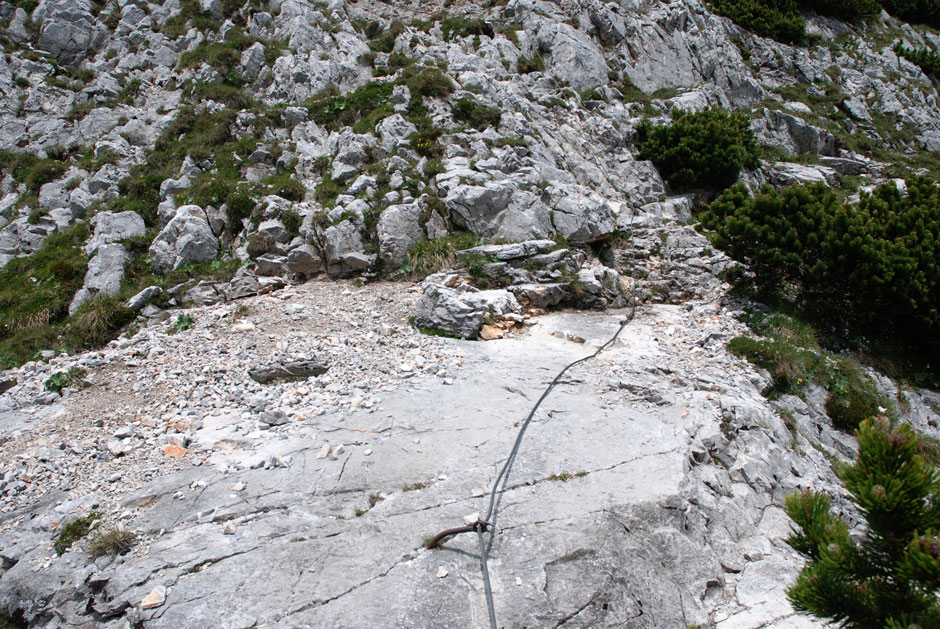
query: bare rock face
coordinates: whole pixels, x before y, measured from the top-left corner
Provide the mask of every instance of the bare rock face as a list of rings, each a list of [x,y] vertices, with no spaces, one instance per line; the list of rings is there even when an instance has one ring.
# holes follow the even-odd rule
[[[393,205],[385,209],[380,218],[377,227],[377,233],[379,244],[379,254],[386,268],[392,270],[398,268],[405,259],[408,252],[419,242],[426,238],[420,222],[422,211],[418,204]]]
[[[487,316],[501,316],[508,313],[516,313],[522,310],[513,294],[505,290],[478,290],[466,285],[455,289],[439,284],[432,280],[425,283],[421,300],[416,305],[414,319],[416,325],[430,328],[465,339],[473,339],[477,338]]]
[[[249,370],[249,374],[252,379],[261,384],[266,384],[277,380],[294,379],[303,379],[324,374],[328,368],[326,364],[314,358],[306,359],[288,359],[280,361],[275,361],[263,366],[255,367]]]
[[[163,229],[154,240],[150,248],[150,253],[153,263],[153,268],[156,273],[165,273],[192,262],[204,262],[213,260],[217,256],[219,248],[218,240],[209,226],[205,212],[199,207],[192,204],[178,208],[175,216]]]
[[[563,23],[547,22],[539,30],[536,37],[540,48],[545,51],[550,58],[549,71],[560,80],[580,91],[588,90],[604,84],[608,81],[608,67],[604,58],[603,52],[596,42],[583,32]]]
[[[120,291],[125,265],[130,261],[131,257],[122,244],[112,243],[99,246],[96,250],[96,254],[90,259],[83,287],[76,293],[69,306],[69,313],[73,315],[83,303],[95,297],[116,294]]]
[[[131,211],[116,213],[106,211],[96,214],[91,221],[91,225],[94,230],[92,237],[87,241],[83,248],[86,253],[90,255],[104,245],[126,239],[144,236],[146,232],[146,227],[143,218]]]
[[[88,50],[99,44],[105,34],[99,28],[90,12],[90,4],[86,1],[53,0],[42,4],[37,10],[33,20],[41,21],[42,27],[39,39],[40,46],[65,64],[70,65],[80,62],[86,55]]]

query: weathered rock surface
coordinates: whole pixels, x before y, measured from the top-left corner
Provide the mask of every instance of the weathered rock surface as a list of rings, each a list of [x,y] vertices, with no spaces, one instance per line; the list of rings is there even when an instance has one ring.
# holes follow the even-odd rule
[[[116,369],[134,375],[103,398],[93,386],[66,399],[56,422],[73,421],[97,410],[121,457],[80,461],[92,472],[73,492],[86,498],[34,504],[29,526],[3,528],[5,569],[0,578],[0,604],[45,599],[29,608],[29,618],[40,626],[64,610],[80,619],[91,608],[105,627],[136,619],[151,627],[218,626],[231,621],[286,625],[441,626],[486,616],[473,537],[457,537],[435,552],[421,549],[421,537],[463,523],[465,516],[485,510],[494,467],[508,453],[518,423],[553,373],[609,339],[624,314],[552,314],[538,320],[526,334],[479,345],[417,335],[404,321],[413,297],[399,287],[384,293],[341,284],[310,283],[275,297],[273,309],[255,311],[268,297],[250,301],[248,318],[231,319],[232,306],[212,306],[192,312],[196,327],[170,336],[157,327],[102,353],[73,358],[90,367],[92,382]],[[614,345],[593,362],[580,365],[552,394],[526,435],[501,504],[490,562],[498,619],[509,627],[539,618],[552,625],[577,612],[587,624],[659,628],[688,622],[726,627],[776,624],[815,626],[790,611],[782,592],[800,565],[783,541],[790,531],[781,503],[788,491],[835,482],[828,461],[814,449],[790,450],[792,435],[759,392],[767,380],[727,352],[723,342],[744,329],[716,302],[641,308]],[[86,512],[95,504],[113,505],[142,541],[130,554],[97,565],[86,558],[81,543],[58,559],[50,552],[50,522]],[[238,367],[219,372],[217,383],[198,381],[209,364],[231,364],[230,349],[244,346],[261,357],[282,341],[289,354],[319,345],[332,369],[303,383],[256,385]],[[205,335],[220,335],[216,348],[194,357],[190,346]],[[136,359],[159,348],[172,370]],[[139,426],[128,426],[122,408],[145,406]],[[41,430],[15,437],[14,446],[36,448]],[[313,337],[296,322],[309,321],[321,334],[333,329],[343,338]],[[354,303],[358,321],[332,318]],[[2,499],[31,496],[40,488],[31,485]],[[165,455],[163,443],[185,451],[179,460]],[[139,476],[137,469],[161,469],[158,479]],[[366,322],[377,333],[370,339],[356,328]],[[22,373],[26,387],[44,377]],[[256,565],[265,566],[265,579],[252,576]],[[75,457],[70,446],[59,457]]]
[[[865,175],[862,191],[883,180],[896,167],[851,151],[845,143],[915,157],[920,150],[940,151],[936,85],[888,45],[899,39],[914,48],[937,48],[940,38],[884,15],[862,28],[808,15],[810,31],[826,43],[811,48],[776,43],[744,32],[699,0],[446,2],[475,32],[448,30],[434,3],[288,0],[239,7],[221,0],[199,0],[200,19],[177,2],[42,1],[29,13],[0,1],[0,23],[10,44],[0,58],[0,150],[49,160],[0,172],[0,265],[37,251],[46,239],[94,213],[85,287],[72,302],[116,291],[128,256],[119,242],[147,235],[142,216],[160,230],[149,251],[157,273],[217,258],[222,271],[243,264],[230,281],[199,277],[166,289],[150,287],[127,302],[139,314],[110,346],[74,356],[43,352],[40,359],[0,374],[0,609],[18,613],[35,627],[476,626],[486,624],[474,539],[457,538],[435,553],[420,549],[421,539],[485,509],[486,494],[521,419],[559,367],[584,356],[608,340],[627,313],[543,313],[552,308],[610,308],[638,302],[637,316],[597,361],[577,366],[555,391],[530,428],[500,507],[490,566],[500,625],[729,628],[813,626],[792,611],[783,595],[800,562],[783,540],[790,530],[783,508],[785,494],[803,488],[823,489],[854,528],[859,519],[829,465],[855,453],[853,438],[831,429],[820,390],[808,389],[805,398],[760,396],[768,377],[726,352],[725,343],[746,330],[720,276],[735,266],[690,225],[694,197],[671,197],[651,162],[637,161],[636,125],[713,105],[749,112],[760,144],[781,149],[794,161],[764,164],[741,181],[779,186]],[[460,254],[454,270],[428,278],[421,293],[401,282],[293,284],[324,272],[372,280],[380,269],[395,270],[422,239],[468,230],[488,244]],[[91,561],[83,539],[60,558],[50,546],[63,521],[101,511],[102,529],[120,527],[135,532],[139,541],[128,554]],[[937,437],[939,395],[880,384],[909,408],[906,419]],[[499,124],[460,119],[454,113],[459,98],[499,111]],[[88,373],[59,394],[46,390],[44,382],[77,366]],[[485,343],[421,336],[408,322]],[[187,129],[222,121],[209,137],[194,143]],[[222,205],[229,192],[250,190],[253,204]],[[369,98],[347,96],[371,80]],[[380,42],[395,19],[403,32]]]
[[[179,207],[175,216],[163,229],[154,240],[150,248],[150,255],[153,261],[153,270],[158,273],[165,273],[192,262],[204,262],[212,260],[217,256],[219,248],[218,240],[209,226],[204,209],[194,205]]]
[[[119,292],[124,274],[124,266],[130,261],[131,256],[121,244],[112,243],[102,245],[96,248],[96,253],[89,261],[83,287],[75,294],[69,306],[69,314],[73,314],[84,302],[99,296],[113,295]]]
[[[265,384],[278,380],[304,379],[313,376],[319,376],[326,372],[328,368],[324,363],[313,358],[306,359],[278,361],[249,370],[249,376],[258,383]]]
[[[86,254],[91,255],[103,245],[116,242],[121,240],[145,236],[146,228],[143,218],[131,211],[116,213],[105,211],[97,214],[91,219],[90,224],[93,229],[93,234],[83,248]]]

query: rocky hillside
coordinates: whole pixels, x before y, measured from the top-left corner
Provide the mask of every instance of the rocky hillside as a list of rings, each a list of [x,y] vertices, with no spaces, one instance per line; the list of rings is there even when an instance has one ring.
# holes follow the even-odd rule
[[[228,0],[6,0],[0,11],[0,367],[0,626],[108,627],[488,626],[476,539],[456,538],[437,551],[422,548],[422,539],[485,513],[487,494],[530,407],[561,367],[600,348],[636,308],[615,345],[568,374],[534,419],[504,494],[489,564],[497,616],[505,627],[811,627],[820,623],[791,609],[785,592],[803,564],[789,545],[784,497],[796,489],[822,489],[852,526],[865,527],[833,468],[857,453],[849,411],[862,402],[918,429],[926,447],[940,434],[940,398],[932,371],[919,379],[885,359],[823,326],[818,335],[728,284],[761,271],[695,222],[725,186],[739,181],[755,192],[800,185],[850,209],[878,188],[921,199],[915,175],[937,175],[939,35],[881,12],[851,22],[804,12],[800,34],[774,39],[750,31],[725,2],[633,0],[386,1]],[[911,227],[925,242],[936,224]]]

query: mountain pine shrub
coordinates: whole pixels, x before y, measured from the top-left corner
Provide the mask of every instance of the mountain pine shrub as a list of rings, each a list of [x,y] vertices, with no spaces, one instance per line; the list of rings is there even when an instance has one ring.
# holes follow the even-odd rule
[[[842,467],[840,475],[868,526],[864,537],[850,536],[846,523],[830,514],[830,501],[825,495],[811,492],[791,494],[786,501],[787,512],[796,525],[787,543],[809,560],[787,594],[795,608],[844,626],[862,629],[940,626],[940,607],[937,596],[940,588],[940,474],[917,453],[918,438],[907,424],[892,428],[886,417],[863,421],[857,432],[859,449],[855,464]]]
[[[819,14],[833,17],[850,22],[879,14],[881,10],[881,4],[876,0],[799,0],[799,8],[805,11],[812,11]]]
[[[805,22],[799,11],[799,7],[796,0],[713,0],[712,7],[717,14],[730,18],[737,25],[760,36],[767,37],[786,43],[801,43],[805,37]]]
[[[882,7],[891,15],[897,18],[913,23],[930,25],[936,27],[940,26],[940,0],[881,0]]]
[[[791,303],[838,336],[864,335],[903,342],[921,352],[928,363],[940,353],[940,213],[940,190],[932,180],[921,177],[908,180],[906,195],[891,183],[879,187],[871,194],[862,194],[858,204],[843,204],[832,191],[821,184],[798,186],[778,191],[765,186],[753,197],[744,185],[729,188],[700,215],[703,227],[714,231],[714,244],[751,268],[760,297],[776,303]]]
[[[940,55],[933,51],[927,48],[917,49],[909,49],[899,42],[894,46],[894,51],[900,56],[914,63],[920,67],[925,74],[937,77],[940,77]]]
[[[637,128],[637,145],[640,159],[651,160],[671,186],[677,190],[699,188],[722,189],[734,183],[743,167],[755,167],[758,163],[758,148],[747,118],[743,113],[729,113],[718,107],[712,107],[695,113],[674,111],[672,124],[656,127],[648,120],[644,120]]]

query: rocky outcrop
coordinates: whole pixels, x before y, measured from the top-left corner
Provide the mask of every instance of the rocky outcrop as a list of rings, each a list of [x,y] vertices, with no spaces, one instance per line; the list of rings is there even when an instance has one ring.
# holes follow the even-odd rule
[[[454,288],[441,284],[439,277],[431,276],[424,283],[422,289],[422,297],[415,307],[414,322],[416,326],[425,327],[464,339],[474,339],[478,337],[487,317],[491,317],[495,320],[509,314],[520,313],[521,307],[513,294],[505,290],[480,290],[466,284],[461,284]]]
[[[324,231],[324,256],[327,266],[327,272],[334,277],[339,277],[364,270],[373,264],[375,258],[374,254],[366,254],[359,229],[352,221],[346,220],[328,228]]]
[[[117,294],[120,290],[126,264],[131,260],[131,256],[121,244],[112,243],[99,245],[95,250],[96,252],[89,261],[83,287],[74,296],[69,306],[69,314],[74,314],[82,304],[96,297]]]
[[[377,224],[377,235],[379,247],[379,255],[386,269],[395,269],[399,267],[413,247],[426,238],[421,223],[422,209],[416,204],[390,206],[384,210]]]
[[[104,245],[127,239],[143,237],[147,231],[143,218],[131,211],[116,213],[105,211],[97,214],[92,218],[90,223],[94,233],[85,244],[83,248],[86,254],[91,255]]]
[[[445,334],[467,339],[477,339],[482,332],[495,333],[485,328],[501,321],[508,323],[501,328],[508,329],[525,320],[518,315],[526,309],[533,312],[560,305],[601,309],[625,306],[625,290],[617,271],[594,262],[588,266],[584,253],[558,248],[554,241],[543,240],[504,245],[485,245],[458,252],[457,257],[463,263],[452,271],[430,275],[422,285],[422,297],[415,306],[414,325],[426,327]],[[492,286],[500,286],[502,290],[492,290]]]
[[[219,248],[218,240],[210,228],[205,211],[200,206],[188,205],[178,209],[174,217],[161,231],[154,240],[150,250],[154,272],[163,274],[193,262],[205,262],[213,260],[217,256]]]
[[[141,291],[124,304],[138,316],[119,338],[93,352],[61,356],[50,350],[0,378],[0,609],[36,627],[55,627],[466,626],[485,616],[474,539],[454,538],[445,552],[424,551],[420,539],[486,508],[481,499],[515,434],[511,429],[558,370],[603,346],[627,317],[610,309],[637,304],[636,316],[595,362],[582,363],[566,374],[530,427],[505,493],[490,557],[499,624],[507,626],[745,627],[813,625],[791,609],[784,594],[801,564],[786,544],[785,495],[808,486],[831,493],[838,513],[857,523],[830,463],[854,454],[854,438],[831,429],[820,391],[767,402],[768,376],[727,352],[727,341],[748,331],[721,277],[736,266],[690,224],[696,196],[670,196],[654,164],[637,160],[636,125],[715,105],[748,113],[759,143],[787,154],[742,174],[742,183],[781,186],[867,175],[863,192],[898,168],[849,149],[919,159],[918,151],[940,148],[937,90],[929,77],[885,43],[937,48],[938,36],[882,15],[861,28],[814,16],[806,18],[823,46],[789,46],[746,33],[699,0],[637,2],[521,0],[447,3],[445,24],[432,3],[286,0],[267,3],[200,0],[198,18],[176,0],[160,3],[41,0],[30,15],[18,3],[0,2],[0,22],[10,43],[0,65],[0,264],[36,252],[47,238],[92,215],[88,273],[71,306],[119,290],[132,238],[136,270],[145,258],[139,239],[160,229],[148,252],[158,274],[220,258],[211,275]],[[125,526],[141,541],[129,554],[91,559],[86,539],[55,557],[49,546],[63,524],[96,508],[102,514],[99,531]],[[367,281],[398,271],[425,237],[444,251],[465,230],[486,244],[457,254],[454,267],[421,283]],[[880,382],[922,431],[937,437],[936,393],[902,391]],[[58,394],[46,389],[75,368],[88,372]],[[323,273],[357,280],[299,283]],[[231,280],[215,275],[239,267]]]

